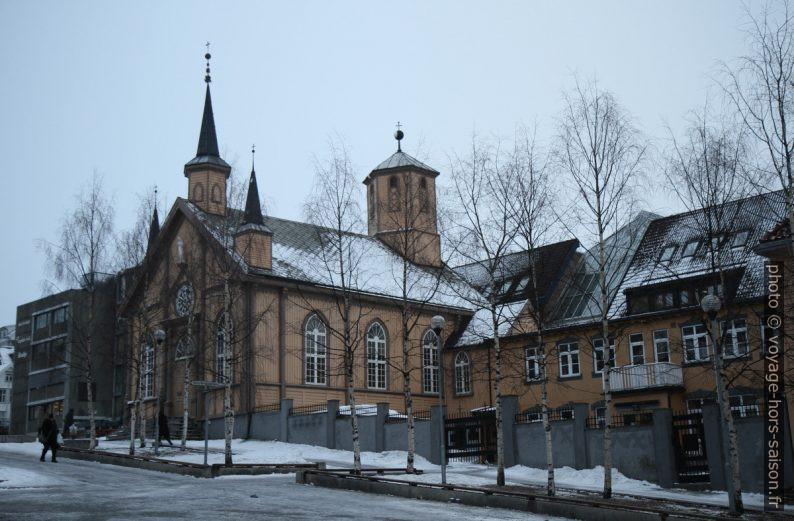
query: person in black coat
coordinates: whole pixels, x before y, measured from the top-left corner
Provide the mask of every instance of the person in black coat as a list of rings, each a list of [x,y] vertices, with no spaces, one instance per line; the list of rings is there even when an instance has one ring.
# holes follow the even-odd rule
[[[168,419],[164,412],[161,410],[159,414],[158,420],[159,426],[159,436],[158,440],[163,439],[167,441],[172,447],[173,444],[170,438],[170,431],[168,425]]]
[[[66,435],[70,434],[70,429],[74,422],[74,409],[70,409],[64,419],[63,430],[64,434]]]
[[[51,450],[52,455],[51,460],[53,462],[57,462],[56,458],[57,454],[58,445],[57,441],[58,429],[52,413],[51,412],[43,422],[39,430],[39,440],[44,445],[40,459],[40,461],[45,461],[46,451]]]

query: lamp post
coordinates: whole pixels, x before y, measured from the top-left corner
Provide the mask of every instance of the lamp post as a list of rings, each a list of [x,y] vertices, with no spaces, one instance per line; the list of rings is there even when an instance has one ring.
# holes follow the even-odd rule
[[[431,327],[435,334],[438,345],[438,361],[439,409],[441,413],[440,430],[440,453],[442,480],[442,484],[446,484],[446,454],[445,431],[445,415],[443,412],[444,401],[443,396],[444,386],[443,377],[444,373],[443,369],[442,332],[445,325],[445,320],[443,316],[438,315],[431,317]]]
[[[710,321],[712,341],[714,348],[714,366],[718,407],[720,412],[720,431],[722,435],[722,442],[721,447],[724,460],[727,460],[729,476],[726,476],[726,488],[729,498],[729,510],[731,514],[736,514],[742,510],[741,498],[734,482],[735,469],[728,445],[729,441],[728,417],[731,413],[730,407],[725,405],[726,393],[722,376],[723,368],[721,336],[717,319],[717,314],[720,310],[722,305],[721,299],[715,294],[707,294],[701,301],[701,308],[707,315]]]
[[[155,331],[154,335],[157,347],[157,352],[155,355],[155,360],[157,363],[157,392],[156,411],[154,429],[154,451],[155,455],[159,455],[159,446],[160,442],[159,437],[159,420],[161,408],[161,388],[160,388],[162,381],[161,375],[162,367],[162,358],[158,359],[162,351],[162,347],[166,336],[165,330],[159,329]]]

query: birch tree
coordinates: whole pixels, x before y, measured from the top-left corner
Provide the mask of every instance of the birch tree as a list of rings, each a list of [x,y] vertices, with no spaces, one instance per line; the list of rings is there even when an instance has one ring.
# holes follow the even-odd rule
[[[355,358],[362,341],[362,321],[366,316],[365,307],[361,300],[359,290],[364,282],[360,267],[368,251],[364,241],[356,235],[364,229],[356,191],[359,185],[347,149],[343,143],[333,141],[330,145],[330,156],[325,162],[316,162],[314,182],[312,192],[305,206],[306,220],[316,225],[316,238],[319,246],[314,254],[319,275],[330,281],[329,287],[336,312],[341,318],[341,328],[335,327],[330,319],[328,326],[331,332],[342,344],[343,371],[348,404],[350,408],[354,473],[361,473],[361,450],[356,403],[355,376]]]
[[[554,198],[549,176],[549,170],[536,147],[534,137],[525,129],[519,129],[508,166],[513,172],[511,177],[515,177],[514,195],[510,199],[515,227],[517,231],[515,239],[520,248],[526,252],[529,275],[527,290],[529,301],[525,309],[532,322],[532,327],[539,355],[541,396],[541,412],[544,432],[547,472],[547,495],[554,496],[556,492],[554,469],[551,424],[549,417],[548,392],[548,375],[547,370],[550,350],[546,349],[544,336],[547,320],[548,311],[545,299],[541,292],[538,275],[541,260],[537,250],[549,241],[553,225],[554,213],[552,209]]]
[[[498,147],[483,143],[474,135],[468,156],[454,158],[450,167],[453,182],[451,204],[456,208],[452,212],[448,243],[453,247],[456,258],[477,265],[478,281],[474,283],[480,293],[473,304],[486,312],[494,356],[494,371],[493,386],[495,405],[497,440],[497,485],[503,486],[505,482],[504,469],[504,440],[502,410],[502,391],[503,361],[499,330],[506,318],[504,307],[500,305],[500,292],[505,272],[503,259],[513,246],[518,232],[515,226],[515,209],[510,202],[515,195],[516,172],[501,162],[503,158]]]
[[[598,267],[598,274],[600,329],[604,349],[608,350],[610,336],[609,309],[610,302],[609,281],[614,277],[613,264],[609,262],[606,239],[611,230],[616,231],[629,220],[633,182],[640,175],[647,148],[626,112],[622,109],[611,93],[601,90],[595,81],[583,85],[578,79],[575,88],[564,96],[564,108],[560,117],[557,156],[559,166],[567,175],[576,196],[575,217],[583,232],[592,238],[597,245],[595,263]],[[603,438],[604,470],[604,498],[611,497],[612,442],[610,420],[612,416],[612,398],[610,384],[610,372],[613,362],[613,356],[604,356],[603,388],[607,420]]]
[[[718,283],[710,292],[721,300],[726,319],[730,315],[733,302],[727,275],[728,269],[747,264],[747,250],[729,247],[737,226],[742,226],[743,198],[750,196],[756,175],[747,163],[747,145],[742,127],[731,122],[713,121],[707,109],[693,117],[685,136],[680,139],[673,138],[666,164],[665,173],[668,183],[681,203],[692,213],[692,221],[697,235],[704,238],[707,270]],[[724,363],[727,327],[723,324],[722,332],[714,329],[712,321],[704,318],[704,326],[710,333],[713,349],[713,368],[717,390],[718,406],[728,434],[728,459],[731,501],[739,513],[743,510],[736,430],[727,390],[729,376]]]
[[[96,422],[93,392],[96,356],[94,342],[96,332],[97,302],[97,287],[100,277],[109,270],[112,257],[113,225],[113,206],[103,187],[101,176],[95,173],[90,182],[76,197],[76,207],[63,218],[58,242],[45,244],[44,249],[55,277],[65,283],[78,286],[87,294],[87,314],[84,328],[79,328],[82,332],[73,344],[73,359],[77,360],[79,370],[86,381],[90,436],[89,450],[96,448]]]

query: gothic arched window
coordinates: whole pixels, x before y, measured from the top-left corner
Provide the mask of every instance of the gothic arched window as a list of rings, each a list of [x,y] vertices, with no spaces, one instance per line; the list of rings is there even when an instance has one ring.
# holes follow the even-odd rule
[[[455,358],[455,390],[456,394],[467,394],[472,392],[471,383],[471,364],[469,356],[466,352],[460,351]]]
[[[428,212],[429,208],[428,189],[427,185],[427,181],[425,178],[421,178],[419,187],[418,196],[420,212],[424,213]]]
[[[366,335],[367,357],[367,387],[374,389],[386,389],[386,368],[387,336],[384,328],[380,323],[376,322],[369,327]]]
[[[388,202],[390,211],[400,211],[400,199],[399,180],[397,176],[391,176],[389,179],[389,183]]]
[[[439,357],[438,340],[433,330],[429,330],[423,335],[422,344],[423,393],[439,393]]]
[[[220,383],[226,383],[230,381],[232,377],[231,364],[231,354],[232,333],[233,329],[232,324],[226,313],[222,313],[218,320],[216,330],[216,381]]]
[[[326,326],[317,314],[313,314],[307,321],[305,326],[304,333],[305,349],[304,353],[305,361],[305,382],[309,384],[326,384],[327,331]]]

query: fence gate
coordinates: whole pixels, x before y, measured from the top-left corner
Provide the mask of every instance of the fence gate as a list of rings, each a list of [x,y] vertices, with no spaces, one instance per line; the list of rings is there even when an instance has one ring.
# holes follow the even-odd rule
[[[702,413],[696,413],[673,415],[673,437],[676,460],[678,483],[702,483],[710,481],[710,474],[706,452]]]
[[[461,416],[450,415],[445,418],[446,452],[447,460],[481,463],[494,463],[496,459],[496,422],[494,410]]]

